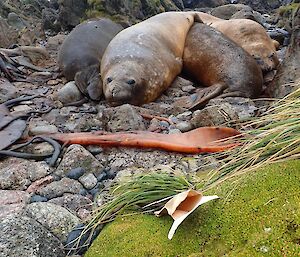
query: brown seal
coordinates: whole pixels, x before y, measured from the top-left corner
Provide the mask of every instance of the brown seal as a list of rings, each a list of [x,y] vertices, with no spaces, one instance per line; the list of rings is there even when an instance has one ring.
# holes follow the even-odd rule
[[[190,30],[186,39],[183,60],[183,73],[187,74],[189,78],[191,78],[202,85],[210,88],[202,90],[191,96],[181,99],[181,105],[185,102],[184,106],[194,110],[198,108],[212,98],[220,95],[221,97],[230,96],[238,96],[252,98],[259,96],[262,90],[263,80],[262,72],[260,68],[253,58],[242,48],[214,28],[204,24],[196,23]]]
[[[186,36],[190,28],[196,20],[200,21],[196,13],[192,12],[167,12],[159,14],[122,31],[110,42],[103,56],[101,63],[101,74],[103,81],[103,89],[106,99],[113,105],[128,103],[136,105],[141,105],[155,100],[164,90],[168,88],[177,75],[182,71],[182,58]]]
[[[82,93],[94,100],[99,100],[102,94],[102,83],[99,74],[99,63],[107,46],[114,36],[123,29],[121,26],[108,19],[97,19],[84,22],[74,28],[63,43],[58,55],[58,60],[59,66],[67,80],[75,80],[76,84]]]
[[[276,53],[276,49],[279,43],[276,41],[271,39],[265,30],[263,26],[256,22],[252,20],[246,19],[240,19],[224,20],[202,12],[198,12],[199,15],[203,22],[215,28],[246,50],[249,54],[253,56],[264,72],[267,72],[275,69],[279,63],[278,57]]]

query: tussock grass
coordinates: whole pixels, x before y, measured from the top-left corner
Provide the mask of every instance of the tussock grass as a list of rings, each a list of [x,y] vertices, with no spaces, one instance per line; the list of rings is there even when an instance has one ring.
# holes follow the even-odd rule
[[[300,156],[300,88],[286,97],[276,102],[261,116],[245,122],[241,125],[244,137],[241,142],[241,146],[226,152],[220,153],[214,155],[219,161],[219,168],[210,172],[208,177],[201,187],[205,191],[223,182],[224,180],[238,176],[260,168],[266,165],[287,160],[298,159]]]

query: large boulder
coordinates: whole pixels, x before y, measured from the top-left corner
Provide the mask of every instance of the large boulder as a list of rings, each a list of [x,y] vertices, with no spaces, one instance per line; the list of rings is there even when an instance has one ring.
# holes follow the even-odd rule
[[[65,253],[62,245],[58,239],[45,228],[40,224],[36,221],[26,216],[11,215],[0,220],[0,256],[3,257],[58,257],[64,257]]]
[[[7,21],[0,16],[0,48],[6,48],[13,44],[17,43],[18,35],[17,31],[12,28],[7,22]]]
[[[292,31],[291,42],[287,49],[286,54],[283,61],[279,67],[276,75],[272,83],[268,88],[269,96],[277,98],[281,98],[287,95],[293,91],[300,87],[300,43],[299,45],[300,37],[300,7],[294,13],[293,17],[292,26]]]

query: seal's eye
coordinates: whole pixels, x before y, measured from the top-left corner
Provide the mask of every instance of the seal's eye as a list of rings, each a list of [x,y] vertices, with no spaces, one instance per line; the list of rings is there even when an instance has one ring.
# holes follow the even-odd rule
[[[131,79],[126,82],[128,83],[126,84],[133,85],[137,82],[133,79]]]
[[[108,83],[112,82],[112,78],[110,77],[107,78],[107,83]]]
[[[268,56],[269,58],[273,58],[275,55],[274,51],[273,53]]]

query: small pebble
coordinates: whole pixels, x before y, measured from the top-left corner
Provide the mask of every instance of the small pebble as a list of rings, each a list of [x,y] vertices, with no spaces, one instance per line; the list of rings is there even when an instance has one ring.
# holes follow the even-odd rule
[[[76,180],[80,178],[85,172],[85,171],[82,167],[79,167],[72,169],[68,172],[67,172],[66,176],[71,179],[75,179]]]
[[[117,173],[116,170],[112,169],[109,169],[106,171],[107,179],[114,179]]]
[[[43,197],[39,195],[32,195],[30,199],[30,203],[39,202],[47,202],[48,199],[45,197]]]
[[[78,179],[81,184],[87,189],[91,189],[95,187],[97,183],[97,178],[91,173],[87,174],[86,174],[82,176]]]
[[[269,247],[265,246],[261,246],[263,247],[260,247],[260,252],[265,253],[267,253],[269,251]]]
[[[162,128],[168,128],[169,127],[169,123],[165,121],[160,121],[159,123]]]
[[[103,184],[100,182],[98,182],[96,186],[90,190],[89,191],[89,192],[92,196],[94,199],[99,192],[100,190],[101,189],[103,188]]]
[[[104,180],[105,178],[106,180],[107,174],[104,172],[101,173],[101,174],[97,176],[97,181],[100,182]]]
[[[192,130],[193,126],[192,127],[191,123],[184,121],[182,122],[181,122],[177,124],[176,123],[176,128],[180,130],[182,132],[186,132]]]

